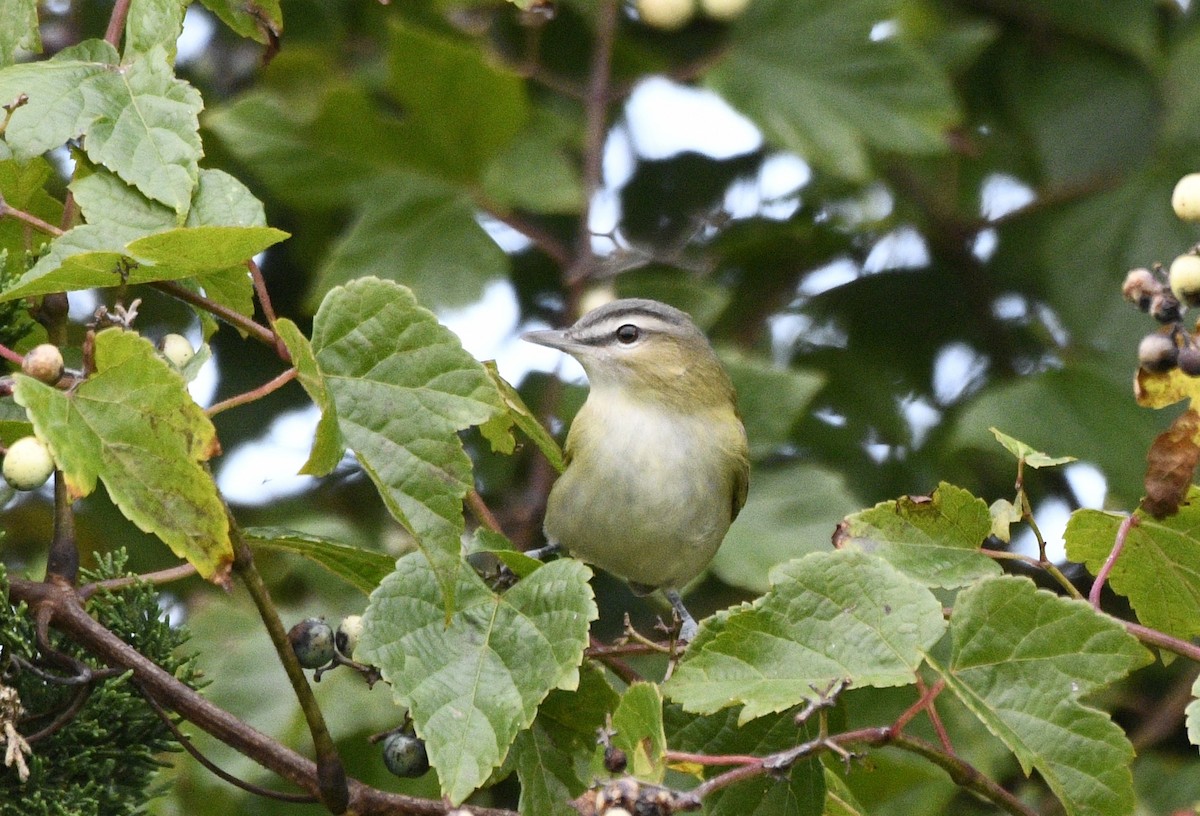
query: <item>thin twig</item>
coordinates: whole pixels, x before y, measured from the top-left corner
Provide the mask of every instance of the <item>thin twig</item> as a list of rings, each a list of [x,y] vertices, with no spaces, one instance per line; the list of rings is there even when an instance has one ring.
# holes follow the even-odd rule
[[[996,560],[1006,560],[1019,561],[1032,567],[1046,572],[1072,597],[1076,599],[1083,599],[1083,595],[1079,590],[1053,562],[1044,562],[1036,558],[1015,552],[985,548],[981,548],[979,552]]]
[[[23,366],[24,356],[16,352],[4,345],[0,343],[0,357],[18,366]]]
[[[480,524],[492,532],[503,534],[503,530],[498,520],[487,505],[477,490],[473,489],[466,494],[466,502],[472,513]]]
[[[198,573],[196,569],[191,563],[187,563],[154,572],[99,581],[84,585],[79,590],[79,596],[85,600],[89,598],[98,591],[116,592],[140,584],[159,585],[194,576]]]
[[[1160,631],[1129,621],[1120,621],[1130,633],[1134,635],[1141,642],[1161,648],[1200,663],[1200,646],[1174,637]]]
[[[1131,514],[1123,519],[1118,528],[1112,548],[1098,573],[1087,598],[1095,610],[1100,611],[1102,590],[1116,562],[1123,550],[1131,530],[1139,523],[1137,515]]]
[[[644,680],[641,674],[631,667],[618,656],[609,651],[610,648],[601,643],[595,637],[590,637],[590,645],[585,654],[603,664],[625,683],[630,684]]]
[[[593,47],[589,69],[588,87],[584,103],[584,136],[581,177],[585,200],[576,240],[575,257],[571,268],[567,270],[567,285],[574,291],[586,280],[593,270],[595,256],[592,249],[590,217],[593,201],[603,182],[603,146],[607,130],[613,49],[618,19],[619,0],[599,0]]]
[[[131,0],[116,0],[105,34],[105,40],[115,48],[119,50],[122,35],[131,3]]]
[[[9,217],[22,222],[40,231],[57,237],[65,234],[63,230],[29,213],[12,206],[0,195],[0,217]]]
[[[709,755],[670,750],[666,750],[663,754],[665,761],[675,763],[688,763],[705,766],[751,765],[762,761],[761,757],[746,755]]]
[[[241,779],[222,769],[206,757],[182,731],[158,702],[149,693],[139,687],[143,697],[165,725],[172,733],[176,741],[195,759],[205,768],[219,778],[238,788],[258,796],[293,803],[313,803],[319,801],[315,795],[307,793],[288,793],[271,790]]]
[[[297,659],[266,585],[254,562],[252,551],[241,535],[232,514],[227,511],[234,550],[233,569],[241,578],[259,613],[305,718],[316,751],[318,786],[321,800],[334,814],[346,811],[349,796],[344,766],[327,726],[321,709]]]
[[[177,299],[208,312],[252,336],[257,340],[273,347],[275,346],[275,334],[269,329],[240,313],[193,291],[173,281],[157,281],[149,285]]]
[[[206,409],[206,413],[210,418],[226,410],[258,400],[277,390],[297,377],[297,369],[289,368],[271,380],[256,388],[249,391],[229,398],[213,405]]]

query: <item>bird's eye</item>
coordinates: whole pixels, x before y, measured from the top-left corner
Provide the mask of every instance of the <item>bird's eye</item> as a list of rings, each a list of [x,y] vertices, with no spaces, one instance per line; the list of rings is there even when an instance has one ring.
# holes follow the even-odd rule
[[[640,335],[640,331],[637,326],[630,324],[624,324],[617,329],[615,333],[616,338],[620,343],[628,345],[636,341]]]

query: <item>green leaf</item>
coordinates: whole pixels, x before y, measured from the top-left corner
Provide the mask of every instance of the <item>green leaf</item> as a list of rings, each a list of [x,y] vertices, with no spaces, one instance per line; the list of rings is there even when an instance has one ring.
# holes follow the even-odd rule
[[[745,604],[704,621],[698,637],[664,689],[689,712],[711,713],[728,706],[743,704],[740,723],[814,699],[819,690],[844,679],[854,686],[887,687],[911,683],[927,649],[938,640],[945,629],[940,603],[929,591],[879,559],[855,552],[814,553],[781,566],[772,572],[773,589],[752,604]]]
[[[515,424],[538,448],[557,472],[561,473],[565,467],[562,449],[524,402],[517,391],[499,374],[494,361],[485,361],[483,365],[489,377],[495,386],[505,409],[504,413],[499,414],[479,428],[491,444],[494,451],[510,454],[516,449],[511,429]]]
[[[952,653],[946,669],[929,660],[945,679],[948,688],[1016,755],[1027,775],[1035,767],[1063,804],[1068,816],[1133,813],[1134,799],[1129,765],[1135,752],[1122,731],[1105,713],[1081,703],[1080,698],[1117,680],[1150,661],[1150,654],[1116,621],[1093,610],[1085,601],[1066,599],[1036,588],[1026,577],[1003,576],[979,582],[958,594],[951,621]]]
[[[1200,540],[1196,537],[1200,526],[1200,488],[1192,486],[1178,514],[1159,520],[1139,509],[1134,514],[1137,522],[1128,533],[1123,550],[1109,574],[1108,583],[1114,591],[1128,598],[1140,621],[1150,627],[1186,640],[1200,633]],[[1084,563],[1093,575],[1098,574],[1114,545],[1123,516],[1095,510],[1077,510],[1070,518],[1065,533],[1067,553],[1071,560]]]
[[[588,581],[591,571],[575,559],[561,559],[542,567],[500,596],[492,592],[465,566],[458,572],[453,614],[446,620],[447,598],[426,558],[418,552],[401,558],[392,572],[373,593],[364,616],[364,635],[356,652],[362,660],[378,667],[391,686],[398,705],[409,707],[418,735],[425,739],[431,763],[437,770],[444,794],[456,805],[462,801],[502,763],[518,732],[532,724],[538,706],[552,689],[574,689],[579,682],[578,668],[588,641],[588,624],[598,616]]]
[[[319,536],[278,527],[255,527],[242,529],[243,538],[256,549],[268,549],[293,553],[304,557],[320,565],[366,594],[372,592],[395,567],[395,559],[383,553],[341,543]]]
[[[279,0],[201,0],[202,4],[234,31],[240,35],[268,45],[282,34],[283,22]]]
[[[1002,568],[992,559],[979,551],[984,541],[992,532],[993,521],[988,505],[964,489],[942,482],[930,497],[907,497],[878,504],[873,508],[848,516],[839,531],[838,547],[872,553],[884,559],[913,579],[927,586],[950,588],[966,586],[982,578],[999,575]]]
[[[1068,456],[1052,457],[992,427],[988,428],[1000,444],[1020,461],[1033,468],[1051,467],[1077,461],[1076,457]]]
[[[456,432],[488,420],[502,409],[500,398],[482,366],[462,349],[459,339],[418,303],[408,289],[388,281],[366,278],[332,290],[322,303],[313,323],[312,346],[321,378],[333,398],[340,433],[374,483],[392,515],[411,531],[435,568],[445,596],[452,598],[463,526],[462,499],[473,486],[470,463]]]
[[[319,300],[333,287],[361,277],[374,276],[404,284],[414,290],[421,302],[434,306],[459,306],[479,300],[487,281],[506,275],[509,267],[508,257],[477,222],[475,211],[466,193],[425,175],[391,174],[364,188],[363,196],[372,206],[362,208],[353,223],[331,249],[319,271],[311,301]]]
[[[607,716],[615,709],[619,698],[604,676],[603,670],[587,661],[580,668],[580,680],[577,690],[552,690],[540,707],[533,727],[517,735],[512,751],[521,785],[519,811],[530,816],[579,816],[570,801],[584,792],[586,785],[580,778],[576,763],[576,756],[596,753],[596,730],[605,725]]]
[[[579,212],[583,205],[584,195],[576,160],[573,155],[575,138],[574,121],[568,115],[537,108],[529,124],[491,161],[483,175],[481,182],[486,195],[498,205],[542,214],[570,214]]]
[[[89,112],[93,118],[86,130],[84,148],[93,161],[112,170],[151,199],[163,203],[172,209],[180,222],[184,221],[198,178],[198,159],[203,153],[198,130],[198,115],[203,106],[199,92],[185,82],[176,78],[164,50],[158,46],[142,58],[115,71],[96,74],[89,84],[91,93],[86,96],[96,107]]]
[[[739,726],[737,710],[729,709],[704,718],[685,714],[676,706],[668,706],[666,713],[667,734],[671,745],[678,750],[713,755],[742,755],[763,756],[792,747],[817,735],[808,726],[797,726],[792,711],[773,717],[762,717]],[[705,813],[709,816],[821,816],[823,803],[826,799],[823,767],[817,757],[808,757],[793,764],[782,779],[765,774],[749,779],[705,797]],[[726,769],[710,769],[710,776]]]
[[[989,386],[973,398],[956,419],[949,448],[973,448],[1002,458],[989,427],[1002,426],[1018,438],[1031,440],[1052,439],[1057,448],[1071,450],[1083,460],[1095,463],[1108,477],[1110,502],[1119,503],[1128,496],[1127,505],[1134,505],[1141,496],[1147,441],[1155,434],[1156,418],[1131,400],[1128,376],[1114,377],[1099,368],[1079,364]]]
[[[708,77],[719,93],[753,119],[770,140],[822,168],[856,180],[868,177],[870,149],[913,154],[939,153],[945,151],[945,132],[956,120],[954,96],[947,79],[930,58],[904,42],[903,36],[872,38],[871,29],[882,20],[895,19],[901,4],[895,0],[815,0],[801,4],[792,0],[762,0],[751,5],[733,27],[732,41],[725,59]]]
[[[176,56],[176,44],[182,32],[184,16],[189,0],[131,0],[127,17],[124,43],[126,60],[133,56],[148,54],[156,47],[164,49],[169,62],[173,63]]]
[[[0,161],[0,194],[10,206],[36,216],[49,223],[59,223],[62,213],[62,204],[47,193],[45,187],[54,172],[49,163],[40,157],[26,162],[19,162],[15,160]],[[7,263],[0,263],[0,280],[13,281],[27,270],[27,260],[36,257],[44,245],[51,241],[51,237],[30,229],[15,218],[0,219],[0,252],[7,251]]]
[[[624,751],[629,764],[628,772],[639,778],[655,782],[662,782],[666,770],[664,755],[667,747],[663,721],[663,700],[659,685],[646,682],[636,682],[625,690],[612,716],[612,727],[616,733],[612,737],[613,746]]]
[[[63,291],[181,279],[199,275],[212,287],[216,299],[246,314],[252,286],[244,271],[231,273],[228,267],[242,262],[288,235],[255,223],[264,221],[261,204],[239,183],[221,171],[202,171],[187,228],[176,228],[174,215],[167,207],[147,199],[112,173],[99,168],[76,179],[70,187],[87,223],[71,229],[51,243],[48,253],[0,295],[0,300]]]
[[[520,782],[520,795],[518,811],[526,816],[578,816],[578,812],[570,803],[584,788],[575,772],[573,756],[557,747],[543,728],[536,721],[531,728],[518,734],[512,746],[516,769]]]
[[[327,475],[340,461],[346,449],[339,428],[336,405],[323,377],[311,345],[308,340],[293,322],[284,317],[276,321],[273,327],[289,351],[300,383],[321,412],[309,458],[299,473],[317,476]]]
[[[0,29],[0,67],[12,65],[19,49],[37,53],[41,51],[42,47],[38,23],[38,0],[0,0],[0,18],[6,22]]]
[[[777,452],[780,447],[790,443],[793,428],[805,414],[805,410],[824,383],[822,375],[773,366],[763,359],[733,351],[724,351],[721,358],[735,386],[738,404],[751,446],[751,457],[758,458]]]
[[[7,103],[24,94],[28,101],[13,111],[4,133],[5,141],[19,160],[31,159],[81,135],[94,116],[90,91],[94,78],[114,70],[119,58],[112,46],[100,40],[89,40],[74,47],[63,50],[47,61],[19,64],[0,70],[0,98]]]
[[[838,523],[848,514],[862,506],[849,490],[841,473],[805,462],[792,462],[780,467],[753,469],[747,502],[731,527],[710,566],[713,573],[726,583],[760,594],[770,587],[769,573],[777,565],[812,552],[827,552]]]
[[[273,245],[289,237],[289,233],[270,227],[199,226],[180,228],[156,233],[130,242],[126,247],[127,253],[142,262],[166,268],[183,270],[196,274],[225,269],[244,262]]]
[[[489,161],[511,142],[530,117],[523,79],[513,72],[498,67],[497,61],[488,60],[482,50],[465,42],[407,24],[394,17],[389,46],[389,83],[386,90],[407,113],[403,124],[408,144],[406,159],[445,177],[476,181]],[[423,77],[423,82],[414,82],[413,77]]]
[[[187,393],[184,380],[143,337],[110,328],[95,335],[95,372],[71,391],[65,393],[18,374],[13,396],[27,411],[39,437],[46,442],[73,498],[90,494],[100,479],[119,510],[141,529],[158,536],[179,556],[188,559],[206,579],[224,581],[233,557],[226,514],[212,478],[202,464],[219,449],[212,423]]]
[[[842,779],[835,772],[825,768],[824,778],[827,788],[827,793],[823,812],[824,816],[869,816],[868,811],[858,802],[853,793]]]

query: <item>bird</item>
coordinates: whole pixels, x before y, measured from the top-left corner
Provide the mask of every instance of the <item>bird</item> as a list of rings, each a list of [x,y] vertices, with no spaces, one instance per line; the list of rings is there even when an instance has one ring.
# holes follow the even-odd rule
[[[731,380],[704,334],[685,312],[657,300],[615,299],[585,314],[568,329],[526,332],[522,339],[568,353],[582,365],[589,382],[589,394],[570,426],[565,445],[565,468],[549,492],[543,528],[548,544],[530,553],[539,559],[561,550],[629,582],[640,595],[661,589],[680,620],[679,639],[691,642],[699,627],[683,603],[679,591],[706,569],[746,500],[749,482],[748,444]]]

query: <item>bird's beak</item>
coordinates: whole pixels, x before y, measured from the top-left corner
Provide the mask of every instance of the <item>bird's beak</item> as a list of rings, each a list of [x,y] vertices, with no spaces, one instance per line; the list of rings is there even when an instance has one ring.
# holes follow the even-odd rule
[[[564,351],[574,347],[576,343],[570,338],[565,330],[540,330],[525,333],[521,335],[521,339],[528,342]]]

